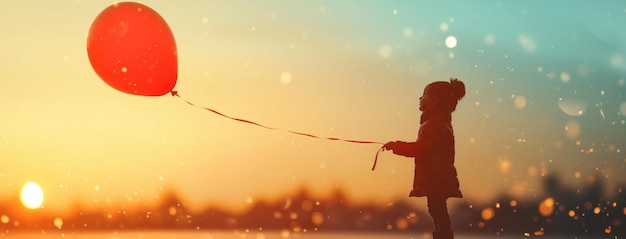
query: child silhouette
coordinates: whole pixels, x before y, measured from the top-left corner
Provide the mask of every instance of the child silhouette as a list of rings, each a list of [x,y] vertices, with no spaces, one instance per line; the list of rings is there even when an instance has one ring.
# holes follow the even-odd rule
[[[449,82],[443,81],[433,82],[426,86],[419,102],[419,108],[422,112],[417,140],[413,142],[393,141],[385,144],[382,149],[391,150],[395,154],[414,158],[415,166],[413,188],[409,195],[411,197],[427,196],[428,210],[434,225],[433,239],[453,239],[453,233],[450,219],[447,209],[446,200],[451,197],[462,198],[456,169],[454,165],[455,155],[454,136],[451,121],[451,114],[456,108],[458,101],[465,96],[465,84],[454,77]]]

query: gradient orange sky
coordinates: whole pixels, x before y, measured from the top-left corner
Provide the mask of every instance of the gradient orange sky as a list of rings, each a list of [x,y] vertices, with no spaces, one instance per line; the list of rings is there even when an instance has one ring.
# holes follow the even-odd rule
[[[607,1],[573,3],[558,0],[536,6],[526,2],[484,1],[479,4],[454,1],[446,4],[425,1],[284,1],[142,1],[166,19],[178,43],[179,77],[175,88],[183,98],[226,114],[271,126],[327,137],[377,141],[414,140],[419,126],[418,100],[426,83],[456,77],[466,82],[468,94],[453,115],[457,144],[457,166],[462,190],[469,200],[482,201],[504,192],[519,198],[541,196],[541,177],[557,170],[571,186],[579,186],[595,174],[602,175],[613,187],[624,183],[626,139],[625,34],[620,28],[626,21],[626,4]],[[382,152],[376,172],[369,170],[379,146],[326,141],[273,131],[234,121],[188,105],[173,96],[143,97],[118,92],[101,81],[91,68],[86,51],[86,38],[92,21],[111,1],[57,1],[6,1],[0,7],[1,51],[0,140],[0,197],[17,197],[25,182],[37,182],[45,192],[44,208],[63,209],[78,201],[88,206],[120,201],[153,200],[163,189],[176,188],[192,206],[204,206],[208,202],[221,202],[237,207],[257,198],[274,196],[306,184],[317,193],[340,186],[355,200],[391,201],[407,196],[412,182],[412,160]],[[459,43],[451,49],[444,41],[452,35]],[[569,12],[555,15],[565,2]]]

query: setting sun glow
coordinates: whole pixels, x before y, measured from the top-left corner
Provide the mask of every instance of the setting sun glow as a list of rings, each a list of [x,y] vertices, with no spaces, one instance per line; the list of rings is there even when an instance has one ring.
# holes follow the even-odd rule
[[[44,199],[44,196],[42,188],[37,184],[33,182],[27,182],[23,187],[21,191],[20,197],[22,204],[26,207],[30,209],[36,209],[41,207]]]

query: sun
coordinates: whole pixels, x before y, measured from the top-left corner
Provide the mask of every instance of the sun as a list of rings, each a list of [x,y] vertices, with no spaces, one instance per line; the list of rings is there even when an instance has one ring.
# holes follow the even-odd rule
[[[44,199],[44,196],[42,188],[36,183],[32,182],[27,182],[23,187],[21,191],[20,197],[22,204],[26,207],[30,209],[36,209],[41,207]]]

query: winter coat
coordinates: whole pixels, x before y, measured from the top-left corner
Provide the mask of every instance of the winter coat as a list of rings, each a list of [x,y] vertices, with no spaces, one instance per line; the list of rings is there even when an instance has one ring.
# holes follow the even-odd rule
[[[408,196],[415,197],[429,196],[434,197],[454,197],[463,198],[462,194],[459,188],[459,182],[457,176],[457,172],[454,166],[455,156],[455,150],[453,129],[451,123],[451,113],[447,112],[435,112],[431,113],[423,113],[421,118],[417,141],[413,142],[397,142],[393,149],[394,153],[396,154],[414,158],[415,163],[413,189]]]

